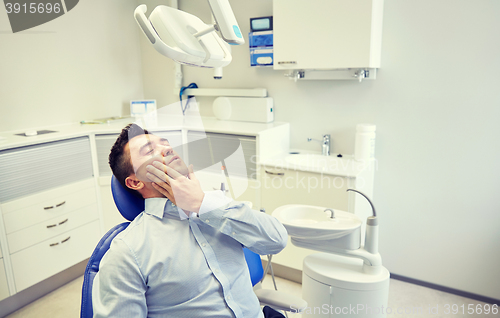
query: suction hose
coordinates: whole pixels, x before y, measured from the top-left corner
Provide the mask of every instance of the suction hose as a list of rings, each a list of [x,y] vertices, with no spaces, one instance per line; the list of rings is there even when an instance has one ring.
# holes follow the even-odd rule
[[[376,211],[374,206],[371,200],[363,193],[357,190],[353,189],[348,189],[345,191],[352,191],[360,194],[368,200],[369,204],[370,204],[372,209],[373,217],[376,217]]]
[[[357,190],[351,189],[347,189],[347,191],[352,191],[360,194],[367,199],[371,206],[372,210],[373,216],[367,218],[366,228],[365,241],[364,249],[370,253],[374,254],[378,254],[378,220],[376,216],[376,211],[374,206],[370,199],[366,195],[361,192]]]

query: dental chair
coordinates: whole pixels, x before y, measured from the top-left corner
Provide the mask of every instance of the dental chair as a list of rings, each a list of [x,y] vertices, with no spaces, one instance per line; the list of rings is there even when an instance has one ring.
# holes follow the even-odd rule
[[[262,306],[269,306],[278,311],[288,311],[301,312],[307,307],[307,303],[303,299],[286,294],[275,290],[263,289],[260,284],[267,273],[267,268],[265,273],[263,268],[261,259],[259,255],[243,247],[245,257],[250,274],[252,283],[255,292]],[[102,258],[109,248],[112,241],[120,232],[127,228],[130,222],[124,222],[110,229],[101,239],[97,245],[88,262],[84,275],[84,280],[82,288],[81,318],[93,318],[92,295],[93,280],[99,269],[99,265]],[[113,198],[118,209],[124,218],[129,221],[133,221],[137,215],[144,211],[145,204],[143,199],[135,196],[123,188],[116,178],[112,175],[111,186]]]

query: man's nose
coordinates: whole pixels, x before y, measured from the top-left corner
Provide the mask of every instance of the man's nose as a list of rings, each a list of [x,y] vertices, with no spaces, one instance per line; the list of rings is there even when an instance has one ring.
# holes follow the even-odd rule
[[[159,154],[163,156],[166,156],[173,153],[173,150],[171,146],[161,145],[157,145],[155,149],[156,154]]]

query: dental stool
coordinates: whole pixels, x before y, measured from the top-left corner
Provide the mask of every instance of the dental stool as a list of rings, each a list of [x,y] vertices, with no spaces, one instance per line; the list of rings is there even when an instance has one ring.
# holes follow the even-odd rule
[[[261,284],[265,274],[260,256],[246,248],[243,248],[245,257],[250,274],[252,283],[255,292],[262,306],[269,306],[279,311],[288,311],[301,312],[307,307],[307,303],[303,299],[296,297],[274,290],[262,289]],[[101,239],[97,245],[88,262],[84,275],[84,280],[82,288],[81,318],[93,318],[92,295],[92,291],[93,281],[99,269],[99,265],[102,258],[109,248],[112,241],[120,232],[127,228],[130,222],[124,222],[110,229]],[[144,200],[132,194],[122,187],[116,178],[112,175],[111,186],[113,198],[118,209],[124,218],[130,221],[134,221],[135,217],[144,211],[145,207]]]

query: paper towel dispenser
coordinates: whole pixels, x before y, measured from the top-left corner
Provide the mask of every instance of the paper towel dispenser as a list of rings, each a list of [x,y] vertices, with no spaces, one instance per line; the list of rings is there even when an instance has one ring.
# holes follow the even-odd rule
[[[262,98],[232,97],[217,97],[213,103],[213,111],[216,118],[220,120],[239,121],[265,123],[274,122],[273,98],[270,97]]]

